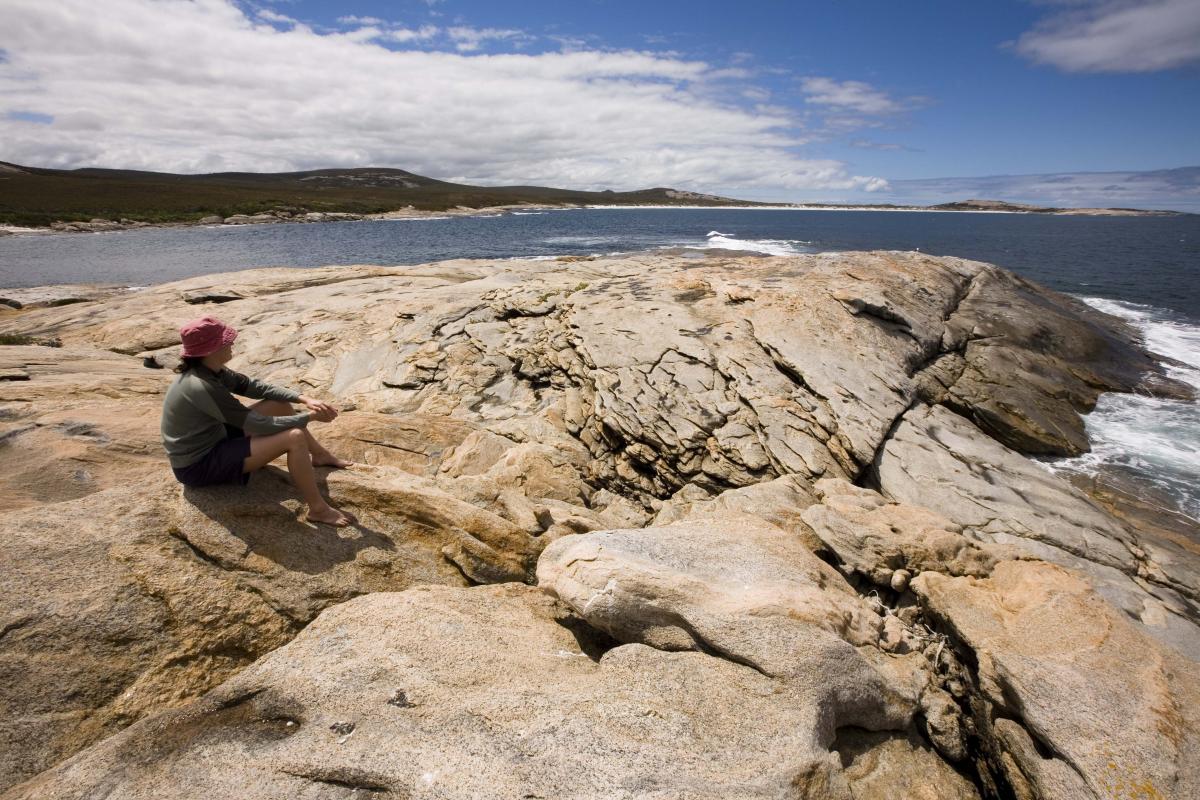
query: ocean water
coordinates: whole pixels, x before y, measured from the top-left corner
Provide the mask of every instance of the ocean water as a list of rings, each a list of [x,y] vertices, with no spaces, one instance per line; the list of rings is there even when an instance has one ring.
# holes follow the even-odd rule
[[[452,258],[518,258],[617,253],[672,248],[716,248],[781,255],[832,250],[896,249],[964,257],[998,264],[1054,289],[1078,296],[1101,311],[1122,317],[1141,332],[1149,349],[1171,359],[1170,374],[1200,389],[1200,216],[1111,218],[975,213],[626,208],[529,211],[509,214],[297,225],[221,226],[133,230],[114,233],[0,237],[0,287],[89,282],[145,285],[205,274],[264,266],[308,267],[343,264],[407,265]],[[1117,470],[1169,495],[1185,513],[1200,520],[1200,405],[1131,395],[1108,394],[1085,420],[1093,451],[1079,458],[1054,461],[1051,468],[1066,471]]]
[[[1200,522],[1200,403],[1168,400],[1133,394],[1109,393],[1101,396],[1095,409],[1085,417],[1086,430],[1092,450],[1081,457],[1048,462],[1055,471],[1091,473],[1101,469],[1126,475],[1155,489],[1162,495],[1173,499],[1182,513]],[[1141,332],[1148,350],[1173,360],[1167,364],[1168,375],[1193,387],[1200,397],[1200,324],[1182,314],[1153,306],[1081,295],[1082,300],[1098,310],[1124,319]]]

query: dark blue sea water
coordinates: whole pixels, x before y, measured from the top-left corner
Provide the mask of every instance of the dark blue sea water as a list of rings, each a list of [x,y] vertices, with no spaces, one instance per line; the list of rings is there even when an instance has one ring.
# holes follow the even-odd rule
[[[584,209],[483,217],[232,227],[147,229],[110,233],[0,238],[0,287],[82,282],[159,283],[199,274],[264,266],[320,266],[336,264],[404,265],[457,257],[497,258],[542,255],[604,253],[683,245],[706,246],[713,230],[729,235],[724,241],[775,252],[794,250],[901,249],[960,256],[1000,264],[1056,289],[1167,308],[1190,315],[1200,315],[1200,216],[1109,218],[1003,214],[723,209]]]
[[[147,285],[203,274],[264,266],[306,267],[345,264],[407,265],[451,258],[502,258],[637,251],[668,247],[722,247],[778,254],[829,250],[898,249],[964,257],[998,264],[1055,289],[1076,295],[1105,311],[1122,316],[1142,332],[1150,349],[1177,360],[1170,373],[1200,389],[1200,216],[1156,217],[1081,217],[1003,214],[723,209],[582,209],[472,217],[233,227],[146,229],[100,234],[74,234],[0,237],[0,287],[89,282]],[[1050,465],[1058,470],[1119,470],[1169,495],[1185,513],[1200,519],[1200,405],[1110,393],[1086,420],[1093,453]]]

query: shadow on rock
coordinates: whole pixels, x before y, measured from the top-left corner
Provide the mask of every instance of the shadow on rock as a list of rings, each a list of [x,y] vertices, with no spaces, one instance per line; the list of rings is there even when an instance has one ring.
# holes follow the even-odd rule
[[[242,559],[255,554],[288,570],[314,575],[327,572],[337,565],[354,561],[359,552],[371,548],[393,551],[397,548],[388,536],[360,522],[344,528],[308,522],[297,516],[297,493],[283,470],[268,466],[246,486],[184,487],[182,495],[186,501],[246,546]],[[201,549],[199,545],[179,533],[177,537],[184,541],[199,557],[222,566],[221,558]],[[324,476],[319,476],[318,482],[323,492],[327,492]]]

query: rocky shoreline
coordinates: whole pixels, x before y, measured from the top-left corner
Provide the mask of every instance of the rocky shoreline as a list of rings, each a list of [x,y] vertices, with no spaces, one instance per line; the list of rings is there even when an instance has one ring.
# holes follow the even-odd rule
[[[517,211],[534,211],[582,207],[570,204],[521,204],[474,208],[465,206],[437,211],[428,211],[409,207],[381,213],[360,214],[343,212],[320,212],[276,210],[257,214],[237,214],[228,216],[210,215],[194,221],[186,221],[153,223],[122,218],[117,220],[98,218],[87,221],[57,221],[45,228],[34,228],[15,226],[0,226],[0,235],[43,235],[57,233],[99,233],[148,228],[204,227],[226,225],[232,226],[287,223],[302,224],[372,220],[388,220],[500,215]]]
[[[70,305],[43,291],[0,313],[0,338],[57,343],[0,345],[0,499],[7,509],[0,594],[0,797],[236,797],[876,798],[1189,798],[1200,794],[1200,536],[1108,492],[1085,492],[1026,457],[1087,450],[1081,416],[1108,390],[1186,396],[1122,322],[988,264],[898,251],[758,257],[718,252],[521,261],[452,261],[419,266],[249,270],[141,288],[76,288]],[[235,368],[330,399],[348,411],[317,433],[361,465],[321,479],[361,523],[344,531],[306,525],[284,472],[269,467],[244,489],[181,490],[167,470],[156,426],[181,321],[209,310],[242,330]]]
[[[553,204],[523,204],[516,205],[485,206],[477,208],[464,206],[438,211],[428,211],[409,207],[381,213],[359,214],[353,213],[274,210],[257,214],[237,214],[226,217],[213,215],[189,222],[182,221],[154,223],[123,218],[118,220],[98,218],[87,221],[57,221],[42,229],[0,224],[0,235],[43,235],[57,233],[100,233],[145,228],[170,228],[203,226],[334,222],[504,215],[516,211],[538,211],[598,207],[571,203]],[[736,204],[694,206],[674,205],[669,206],[624,204],[611,208],[744,208],[786,210],[877,211],[965,213],[999,213],[1104,216],[1177,216],[1180,212],[1111,208],[1047,208],[993,201],[967,201],[931,206],[804,204],[771,205],[767,204],[740,205]],[[710,196],[696,195],[702,200]],[[682,199],[684,193],[674,193]]]

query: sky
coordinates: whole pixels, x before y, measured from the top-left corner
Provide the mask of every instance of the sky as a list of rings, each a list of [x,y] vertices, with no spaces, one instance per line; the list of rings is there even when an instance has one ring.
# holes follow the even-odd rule
[[[344,0],[0,0],[0,161],[55,168],[96,166],[178,172],[275,171],[364,166],[396,167],[442,179],[487,185],[530,184],[621,190],[665,186],[757,200],[847,202],[934,202],[984,196],[1019,202],[1200,209],[1200,169],[1200,146],[1200,0],[991,0],[987,2],[864,0],[743,0],[737,3],[708,0],[516,0]]]

